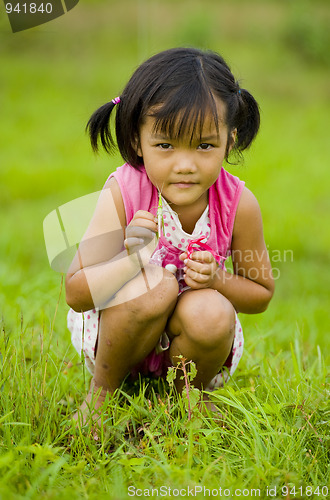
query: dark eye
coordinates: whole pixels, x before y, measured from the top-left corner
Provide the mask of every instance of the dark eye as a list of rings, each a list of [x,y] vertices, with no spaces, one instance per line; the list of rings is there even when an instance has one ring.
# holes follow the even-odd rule
[[[211,144],[207,143],[201,143],[198,147],[199,149],[204,150],[208,150],[212,148],[213,146]]]
[[[172,148],[172,145],[168,143],[162,143],[157,145],[160,149],[167,150]]]

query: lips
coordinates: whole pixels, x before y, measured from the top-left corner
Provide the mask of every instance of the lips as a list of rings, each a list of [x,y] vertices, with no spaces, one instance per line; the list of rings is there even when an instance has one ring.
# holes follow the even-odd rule
[[[173,183],[176,187],[183,188],[188,188],[193,186],[197,183],[180,182],[175,182],[177,183]]]
[[[186,180],[178,180],[172,183],[175,184],[194,184],[198,183],[196,181],[188,180],[184,179]]]
[[[197,184],[196,182],[184,180],[179,180],[177,181],[172,183],[172,184],[185,186],[189,186]]]

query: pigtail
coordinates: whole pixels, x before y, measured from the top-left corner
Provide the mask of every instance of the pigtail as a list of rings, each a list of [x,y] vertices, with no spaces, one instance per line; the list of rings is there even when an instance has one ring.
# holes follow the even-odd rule
[[[111,153],[115,147],[115,143],[112,136],[110,126],[110,119],[111,113],[116,104],[114,101],[110,101],[99,108],[93,113],[88,122],[86,126],[86,131],[88,132],[90,139],[92,148],[94,152],[98,152],[99,148],[99,140],[107,153]]]
[[[260,113],[258,104],[254,98],[246,89],[240,88],[237,92],[236,96],[238,100],[238,110],[236,122],[237,136],[235,147],[238,151],[243,151],[249,147],[257,134],[260,126]]]

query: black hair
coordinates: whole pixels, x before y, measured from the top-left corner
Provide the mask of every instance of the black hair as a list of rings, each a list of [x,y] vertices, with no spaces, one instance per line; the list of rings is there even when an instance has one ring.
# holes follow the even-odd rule
[[[89,120],[87,126],[93,150],[98,151],[100,141],[104,149],[109,153],[115,148],[115,142],[111,133],[110,124],[111,113],[116,105],[116,114],[115,127],[117,144],[123,159],[137,169],[143,164],[143,158],[137,155],[137,146],[139,139],[139,130],[146,116],[151,114],[155,119],[155,129],[172,137],[180,138],[190,133],[192,138],[198,129],[201,132],[206,113],[211,112],[217,127],[219,120],[215,99],[218,98],[225,104],[226,116],[222,117],[228,129],[228,135],[226,156],[227,162],[230,146],[234,146],[232,151],[240,155],[242,151],[250,146],[258,131],[260,123],[260,114],[257,102],[247,90],[240,87],[224,59],[218,53],[192,48],[175,48],[158,53],[140,65],[133,74],[120,96],[120,102],[116,104],[110,101],[95,111]],[[237,130],[235,144],[231,145],[231,132]]]

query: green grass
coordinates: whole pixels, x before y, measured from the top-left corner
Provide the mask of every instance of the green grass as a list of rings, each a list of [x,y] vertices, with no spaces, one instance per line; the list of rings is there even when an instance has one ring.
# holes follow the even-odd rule
[[[260,498],[267,498],[267,488],[277,488],[276,498],[326,498],[315,488],[329,485],[329,327],[330,233],[327,222],[329,216],[328,121],[329,113],[328,68],[319,45],[313,57],[289,44],[286,29],[299,33],[298,19],[284,2],[197,2],[150,2],[82,2],[67,15],[43,27],[12,35],[4,17],[0,20],[1,69],[0,232],[0,498],[128,498],[128,488],[184,488],[261,489]],[[120,164],[119,156],[94,158],[84,134],[84,125],[94,108],[118,94],[131,72],[143,58],[156,51],[179,44],[199,44],[222,52],[246,87],[253,91],[261,105],[263,128],[244,165],[227,167],[242,178],[256,195],[262,208],[266,240],[277,272],[276,293],[268,310],[262,315],[240,317],[245,333],[245,352],[233,379],[213,396],[225,417],[222,424],[196,411],[189,423],[183,401],[172,398],[169,386],[145,381],[132,387],[126,384],[122,393],[110,400],[111,416],[100,442],[70,427],[70,416],[84,398],[89,379],[71,344],[65,322],[67,309],[61,288],[61,276],[50,269],[43,240],[42,223],[45,216],[61,204],[101,188],[109,173]],[[330,12],[325,2],[314,2],[313,13],[327,20]],[[289,497],[282,488],[296,486]]]
[[[216,423],[212,417],[203,415],[196,409],[190,422],[182,402],[171,397],[171,390],[163,385],[124,387],[123,392],[109,402],[109,419],[105,423],[105,431],[97,444],[86,429],[84,433],[70,426],[69,416],[79,403],[84,393],[83,372],[81,364],[70,347],[64,352],[57,348],[50,326],[27,330],[22,323],[20,334],[15,336],[4,329],[1,346],[3,368],[1,375],[1,425],[0,494],[5,498],[30,498],[42,496],[53,498],[60,496],[126,498],[128,485],[137,488],[188,487],[260,489],[262,499],[267,487],[314,487],[327,484],[329,455],[327,370],[321,348],[316,349],[307,356],[303,353],[301,339],[298,331],[292,342],[290,351],[275,353],[269,360],[256,348],[246,356],[235,378],[227,387],[217,391],[212,397],[223,413],[223,421]],[[266,336],[258,341],[268,342]]]

